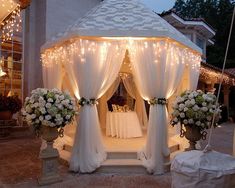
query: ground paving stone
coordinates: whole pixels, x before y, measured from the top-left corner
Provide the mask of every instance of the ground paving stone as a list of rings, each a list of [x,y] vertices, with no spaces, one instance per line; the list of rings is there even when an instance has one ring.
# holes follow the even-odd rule
[[[38,157],[41,142],[40,139],[36,138],[32,135],[27,134],[27,136],[18,138],[16,137],[10,139],[0,140],[0,188],[27,188],[38,187],[37,178],[40,173],[40,161]],[[171,184],[171,177],[170,172],[161,176],[126,174],[84,174],[82,175],[69,172],[67,167],[63,165],[59,165],[59,170],[63,179],[63,182],[48,186],[43,187],[58,188],[71,188],[75,187],[82,188],[126,188],[124,187],[133,188],[170,188]],[[225,153],[232,154],[233,131],[235,127],[235,124],[227,123],[213,131],[212,142],[213,149]],[[207,141],[202,141],[202,148],[206,145]]]

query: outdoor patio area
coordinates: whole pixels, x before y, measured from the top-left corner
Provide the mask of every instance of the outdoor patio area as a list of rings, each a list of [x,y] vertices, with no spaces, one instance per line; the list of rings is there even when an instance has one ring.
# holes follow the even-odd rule
[[[1,150],[0,157],[0,187],[18,187],[16,188],[38,187],[37,178],[40,172],[40,161],[38,157],[40,146],[40,139],[34,137],[27,133],[25,137],[21,133],[18,139],[16,135],[14,138],[8,139],[0,140],[0,146]],[[61,164],[60,163],[59,170],[63,178],[63,182],[48,186],[52,187],[119,187],[117,188],[126,187],[131,187],[135,188],[142,187],[167,188],[171,186],[171,177],[170,172],[161,176],[152,176],[144,174],[108,174],[98,173],[81,175],[68,172],[68,167]],[[235,127],[235,124],[231,123],[224,123],[213,132],[212,145],[214,150],[229,154],[232,154],[233,140],[233,131]],[[206,142],[201,143],[205,146]]]

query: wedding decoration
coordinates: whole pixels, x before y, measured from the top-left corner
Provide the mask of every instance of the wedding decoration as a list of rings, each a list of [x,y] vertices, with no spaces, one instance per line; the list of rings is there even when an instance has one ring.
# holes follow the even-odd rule
[[[26,97],[24,105],[24,109],[22,111],[23,115],[26,119],[27,123],[33,126],[35,130],[37,135],[41,134],[43,139],[46,140],[47,147],[40,152],[40,157],[42,160],[42,175],[39,180],[39,185],[45,185],[61,181],[57,168],[58,164],[58,158],[59,154],[57,149],[53,148],[54,141],[58,136],[63,137],[63,127],[68,124],[72,122],[76,113],[76,106],[75,99],[71,97],[69,93],[61,91],[57,89],[50,89],[39,88],[32,91],[30,97]]]
[[[99,102],[95,99],[89,99],[89,100],[84,98],[83,96],[78,102],[78,103],[80,106],[89,105],[97,105],[98,103]]]
[[[165,98],[155,98],[151,99],[147,102],[151,105],[155,105],[158,104],[163,105],[167,104],[167,102]]]
[[[175,103],[173,104],[173,108],[172,119],[171,123],[173,126],[180,123],[181,127],[181,137],[185,136],[189,141],[190,146],[185,150],[191,150],[196,149],[195,147],[196,141],[200,140],[201,138],[205,140],[207,132],[205,130],[211,127],[211,122],[215,111],[216,115],[216,123],[217,121],[221,111],[216,103],[216,96],[209,92],[205,94],[205,93],[200,90],[195,91],[186,91],[182,93],[178,98],[177,96]],[[182,127],[183,124],[186,130],[186,132]]]

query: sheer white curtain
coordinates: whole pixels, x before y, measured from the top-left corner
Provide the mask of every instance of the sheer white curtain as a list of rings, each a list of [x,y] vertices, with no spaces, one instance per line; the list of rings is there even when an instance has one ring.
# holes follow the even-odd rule
[[[42,63],[43,61],[42,68],[43,80],[43,84],[45,88],[50,89],[56,88],[62,90],[62,86],[64,77],[65,75],[65,71],[63,67],[63,63],[64,64],[66,60],[63,58],[59,58],[58,56],[54,56],[53,54],[49,52],[46,57],[42,55]],[[54,145],[58,150],[62,150],[65,143],[67,143],[72,140],[72,139],[67,136],[65,132],[63,139],[59,137],[59,138],[55,140]],[[41,150],[45,148],[46,148],[46,141],[42,139]],[[69,125],[64,129],[66,129],[71,125]]]
[[[105,128],[106,122],[106,115],[108,111],[108,106],[107,102],[113,95],[117,89],[120,83],[120,77],[118,77],[114,82],[112,85],[107,91],[99,100],[98,108],[100,123],[102,128]]]
[[[116,79],[121,66],[122,60],[125,52],[125,48],[120,48],[121,44],[117,42],[108,43],[104,42],[84,40],[78,40],[67,46],[67,54],[69,54],[70,59],[68,63],[66,63],[65,67],[69,75],[75,95],[79,99],[84,98],[87,100],[100,98],[112,84]],[[99,122],[96,105],[84,105],[80,110],[78,126],[75,137],[70,163],[70,170],[82,172],[91,172],[100,166],[101,162],[106,159],[106,153],[103,145]]]
[[[200,57],[194,58],[194,61],[198,63],[193,64],[190,62],[193,57],[192,56],[191,58],[192,54],[190,54],[187,60],[188,64],[189,74],[189,84],[188,89],[191,90],[196,90],[197,88],[200,72],[200,65],[201,59]]]
[[[182,60],[182,50],[177,46],[166,41],[132,41],[129,48],[131,60],[132,65],[136,84],[139,91],[142,97],[146,100],[157,98],[163,98],[168,99],[174,92],[179,84],[184,68],[184,64]],[[149,172],[157,174],[161,174],[164,173],[164,157],[166,157],[170,154],[168,146],[167,130],[168,122],[168,115],[166,105],[157,104],[150,106],[149,120],[148,124],[147,141],[144,150],[140,153],[140,157]]]
[[[130,76],[121,76],[123,84],[130,96],[136,100],[135,103],[135,110],[139,119],[140,122],[142,126],[147,127],[147,123],[148,121],[146,111],[145,105],[144,101],[140,95],[137,89],[132,76],[128,75]]]
[[[43,84],[45,88],[50,89],[56,88],[61,89],[62,87],[62,83],[65,73],[65,72],[62,65],[63,64],[63,60],[61,60],[57,59],[52,56],[48,56],[47,58],[42,60],[43,62],[42,70],[43,76]]]

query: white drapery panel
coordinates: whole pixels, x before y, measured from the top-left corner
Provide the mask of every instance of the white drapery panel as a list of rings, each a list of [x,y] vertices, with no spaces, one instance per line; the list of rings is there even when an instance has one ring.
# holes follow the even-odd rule
[[[45,88],[50,89],[57,88],[61,90],[62,88],[62,84],[65,73],[64,69],[63,68],[64,59],[61,59],[52,55],[50,52],[46,57],[42,55],[42,59],[43,63],[42,66],[43,80],[43,84]]]
[[[128,75],[130,76],[122,76],[122,81],[124,85],[124,86],[131,97],[135,99],[135,110],[139,119],[141,125],[145,127],[147,127],[147,123],[148,121],[146,111],[145,105],[144,101],[140,95],[137,89],[132,76]]]
[[[118,87],[120,83],[120,77],[118,77],[111,86],[108,90],[99,100],[98,108],[99,114],[100,123],[102,128],[105,128],[106,122],[106,116],[108,111],[108,107],[107,102],[113,95],[118,88]]]
[[[189,84],[188,89],[193,91],[194,90],[198,89],[197,88],[200,72],[200,64],[201,60],[200,58],[190,57],[190,55],[187,59],[187,62],[189,71],[189,75],[188,80],[189,78]],[[192,59],[198,63],[194,64],[191,64],[190,61]]]
[[[155,98],[163,98],[168,99],[173,94],[180,82],[183,72],[185,66],[184,57],[186,55],[183,50],[174,44],[166,41],[155,41],[157,42],[149,41],[136,41],[130,43],[129,49],[136,85],[141,95],[146,101]],[[168,146],[167,130],[168,122],[168,113],[165,105],[156,104],[150,106],[150,110],[148,127],[147,140],[144,150],[140,153],[140,157],[143,161],[143,163],[147,168],[148,171],[156,174],[160,174],[164,173],[164,157],[166,157],[170,154]]]
[[[115,80],[121,67],[122,59],[126,49],[119,47],[121,46],[120,42],[114,42],[110,43],[104,42],[84,40],[78,40],[73,43],[68,45],[66,51],[69,61],[66,63],[65,68],[69,73],[69,77],[72,84],[73,90],[77,98],[79,99],[83,97],[88,100],[91,99],[97,99],[101,97],[112,84]],[[70,163],[70,170],[82,172],[91,172],[100,166],[101,162],[106,159],[106,153],[104,150],[96,105],[84,105],[80,110],[80,116],[75,136],[73,148]]]

